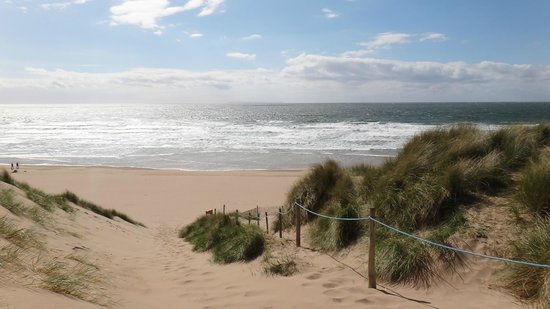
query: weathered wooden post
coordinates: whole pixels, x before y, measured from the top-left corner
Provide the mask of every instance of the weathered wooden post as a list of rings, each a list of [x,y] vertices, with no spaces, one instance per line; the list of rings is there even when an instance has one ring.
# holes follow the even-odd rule
[[[214,211],[214,215],[218,214],[217,213],[217,209],[215,207]]]
[[[248,216],[248,223],[250,226],[251,220],[251,214],[249,211]]]
[[[268,218],[268,214],[266,210],[265,214],[266,226],[266,233],[269,234],[269,229]]]
[[[223,206],[223,214],[225,217],[225,203]]]
[[[257,225],[259,228],[260,224],[260,216],[259,211],[259,207],[258,204],[256,209],[257,211]]]
[[[295,203],[296,211],[295,209],[296,223],[296,245],[297,247],[301,247],[301,214],[299,206],[296,204]]]
[[[375,259],[375,222],[369,219],[369,247],[368,270],[368,277],[369,283],[368,288],[376,288],[376,282]],[[370,217],[375,218],[376,213],[374,207],[370,207]]]
[[[280,207],[279,210],[278,216],[279,220],[279,237],[282,238],[282,212]]]
[[[236,213],[236,217],[235,215],[236,223],[237,224],[239,224],[239,213],[237,208]]]

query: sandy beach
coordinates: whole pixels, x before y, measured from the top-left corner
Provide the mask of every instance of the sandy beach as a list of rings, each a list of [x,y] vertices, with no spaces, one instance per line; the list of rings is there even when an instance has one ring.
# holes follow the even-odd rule
[[[503,293],[493,282],[499,265],[489,261],[477,260],[461,273],[461,277],[446,278],[446,281],[428,291],[399,286],[393,287],[380,283],[378,289],[367,289],[366,270],[367,246],[360,243],[350,249],[336,255],[325,254],[307,248],[307,239],[303,248],[295,249],[290,230],[281,242],[274,234],[271,241],[297,259],[300,272],[290,277],[273,277],[265,275],[262,271],[260,258],[252,262],[223,265],[212,263],[210,254],[193,252],[190,245],[177,237],[177,231],[209,209],[220,210],[225,203],[228,212],[237,209],[242,211],[254,208],[271,209],[281,205],[293,183],[304,175],[306,171],[263,171],[189,172],[162,170],[91,167],[24,167],[13,177],[50,193],[59,193],[69,190],[104,207],[117,209],[144,223],[148,228],[137,227],[119,220],[111,221],[81,209],[73,219],[64,219],[63,224],[80,236],[47,234],[49,246],[55,250],[69,253],[77,248],[85,248],[86,253],[108,278],[105,284],[105,293],[111,308],[379,308],[520,308],[515,299]],[[39,289],[8,283],[0,286],[0,308],[100,308],[99,306]]]

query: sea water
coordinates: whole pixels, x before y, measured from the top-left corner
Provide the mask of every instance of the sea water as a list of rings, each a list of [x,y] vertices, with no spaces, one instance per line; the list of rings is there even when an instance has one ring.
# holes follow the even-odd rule
[[[195,104],[134,104],[118,104],[0,105],[0,163],[19,162],[23,164],[62,165],[83,165],[205,170],[292,169],[302,169],[331,158],[345,165],[364,163],[376,164],[394,155],[414,135],[431,128],[459,123],[473,123],[484,129],[491,129],[510,124],[536,124],[550,120],[550,103],[519,103],[433,103],[327,104],[221,104],[215,105]]]

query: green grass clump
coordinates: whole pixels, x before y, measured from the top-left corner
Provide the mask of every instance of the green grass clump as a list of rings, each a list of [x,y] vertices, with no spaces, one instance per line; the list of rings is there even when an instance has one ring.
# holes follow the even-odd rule
[[[26,207],[24,206],[20,203],[16,201],[15,200],[13,191],[10,189],[2,189],[4,190],[0,190],[0,205],[1,205],[8,210],[14,214],[18,216],[22,216],[26,214]]]
[[[78,262],[73,265],[57,259],[52,259],[40,268],[39,271],[42,275],[41,283],[38,285],[41,287],[57,293],[67,295],[91,302],[100,304],[101,296],[96,290],[95,286],[103,281],[96,268]]]
[[[540,161],[532,164],[523,171],[522,170],[517,192],[515,196],[516,201],[530,210],[540,215],[546,215],[550,214],[550,161]]]
[[[265,246],[265,240],[261,229],[254,225],[242,225],[235,223],[229,216],[219,215],[202,216],[193,223],[180,230],[179,236],[192,244],[194,250],[201,252],[209,250],[213,252],[214,261],[221,263],[230,263],[240,261],[249,261],[254,259],[263,253]]]
[[[19,228],[9,219],[5,216],[0,217],[0,236],[6,240],[20,248],[24,249],[29,248],[36,248],[40,249],[43,245],[38,236],[33,230],[23,228]]]
[[[313,225],[309,232],[309,236],[311,240],[312,245],[325,251],[331,251],[341,249],[355,242],[362,233],[364,227],[362,222],[358,221],[348,221],[334,220],[326,218],[318,218],[313,224]],[[351,218],[355,218],[359,217],[359,206],[351,203],[343,207],[339,203],[333,202],[323,209],[323,214],[334,217]]]
[[[542,308],[547,308],[550,303],[550,270],[543,268],[525,266],[513,264],[508,264],[505,276],[505,286],[517,296],[522,299],[540,304]],[[513,255],[514,259],[543,264],[550,264],[550,219],[545,219],[536,223],[535,228],[533,231],[523,236],[513,247]]]
[[[376,250],[376,270],[379,277],[383,280],[393,284],[399,283],[413,285],[411,286],[429,287],[433,279],[437,278],[437,271],[435,265],[435,261],[429,247],[423,243],[411,241],[410,239],[402,236],[395,235],[377,243]]]
[[[461,229],[467,226],[467,220],[462,212],[457,212],[452,214],[449,218],[442,223],[433,231],[431,233],[429,237],[428,236],[429,240],[440,243],[445,243],[451,236],[455,234]]]
[[[69,213],[74,212],[74,209],[69,205],[64,197],[60,195],[51,195],[44,192],[38,189],[32,187],[26,183],[22,182],[17,182],[16,185],[17,187],[25,192],[27,197],[28,198],[47,211],[52,212],[57,208],[59,208]]]
[[[86,200],[80,198],[72,192],[66,191],[60,196],[66,200],[71,202],[81,207],[89,210],[95,213],[110,219],[115,219],[113,218],[118,217],[123,220],[132,224],[144,227],[146,226],[143,223],[136,221],[127,215],[118,211],[114,209],[106,209],[93,203]]]
[[[294,202],[298,202],[305,207],[316,212],[320,210],[332,199],[338,199],[346,201],[353,198],[354,188],[351,180],[344,170],[334,160],[328,160],[322,164],[319,164],[313,167],[309,174],[293,186],[287,198],[287,208],[293,207]],[[312,219],[311,215],[307,215],[306,219]]]
[[[352,204],[357,204],[359,195],[351,177],[346,170],[340,167],[335,161],[328,160],[321,164],[314,166],[309,174],[295,184],[288,195],[286,205],[284,208],[288,211],[294,207],[294,202],[298,202],[303,206],[315,212],[321,212],[330,205],[337,205],[343,209]],[[297,214],[302,215],[302,222],[307,222],[318,219],[315,215],[295,210],[284,216],[282,224],[283,229],[294,226]],[[276,232],[279,228],[279,223],[277,218],[274,223],[273,227]]]
[[[43,225],[47,222],[49,218],[45,212],[41,209],[33,207],[26,207],[21,203],[16,201],[13,191],[10,189],[4,189],[0,191],[0,204],[5,208],[14,214],[18,216],[24,216],[38,223]]]
[[[460,125],[448,128],[440,128],[424,132],[411,139],[397,156],[380,167],[371,169],[361,168],[364,176],[364,185],[365,198],[378,209],[379,216],[388,222],[408,230],[414,230],[439,224],[447,212],[455,212],[459,205],[471,202],[478,193],[493,194],[508,189],[513,182],[513,174],[525,166],[531,161],[538,159],[542,150],[549,145],[549,125],[541,125],[533,127],[523,126],[515,126],[503,128],[494,132],[484,132],[473,126]]]
[[[297,263],[295,262],[295,258],[287,254],[279,256],[275,256],[268,252],[264,256],[262,260],[263,270],[266,275],[277,276],[282,276],[286,277],[291,276],[298,271]]]

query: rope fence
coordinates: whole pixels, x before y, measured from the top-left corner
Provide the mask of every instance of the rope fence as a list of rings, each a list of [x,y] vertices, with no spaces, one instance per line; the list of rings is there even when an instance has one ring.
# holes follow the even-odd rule
[[[427,244],[446,249],[470,255],[494,260],[504,262],[522,265],[529,266],[544,268],[550,268],[550,265],[529,262],[487,255],[475,252],[460,248],[458,248],[435,242],[429,240],[410,233],[408,233],[397,228],[389,225],[371,216],[367,217],[348,218],[342,217],[334,217],[321,214],[313,211],[295,202],[295,205],[304,210],[316,216],[320,217],[334,220],[347,221],[359,221],[370,220],[380,225],[404,236],[409,237]]]
[[[417,235],[409,233],[376,219],[374,208],[370,208],[370,215],[367,217],[338,217],[322,214],[309,209],[294,201],[294,205],[287,210],[283,212],[280,207],[278,211],[267,212],[260,214],[258,206],[254,209],[245,212],[240,214],[237,209],[235,214],[237,222],[240,219],[248,219],[249,225],[252,220],[256,220],[259,227],[262,218],[265,218],[266,230],[269,234],[269,225],[268,218],[274,216],[278,217],[278,223],[279,237],[282,238],[282,216],[287,215],[294,211],[304,210],[305,212],[321,218],[332,220],[347,221],[369,221],[369,261],[368,265],[369,283],[369,288],[376,288],[376,276],[374,267],[375,259],[375,224],[379,225],[403,236],[408,237],[432,246],[454,251],[464,254],[487,259],[524,266],[534,267],[550,269],[550,265],[531,262],[487,255],[480,253],[435,242]],[[295,215],[296,239],[296,246],[301,247],[301,215]],[[205,212],[208,214],[216,214],[216,209]],[[225,204],[223,207],[223,213],[225,216]],[[254,215],[251,213],[255,211]]]

